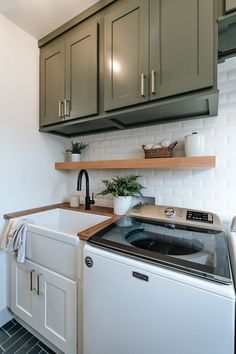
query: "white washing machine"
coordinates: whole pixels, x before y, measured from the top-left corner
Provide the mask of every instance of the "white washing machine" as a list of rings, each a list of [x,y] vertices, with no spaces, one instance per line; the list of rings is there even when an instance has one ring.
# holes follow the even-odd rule
[[[230,257],[232,273],[233,273],[234,282],[236,285],[236,216],[232,219],[231,228],[229,235],[228,233],[228,240]]]
[[[232,280],[226,240],[219,218],[215,214],[193,210],[145,205],[133,209],[130,213],[130,218],[125,217],[115,224],[93,236],[84,248],[84,354],[234,354],[235,312],[235,292]]]

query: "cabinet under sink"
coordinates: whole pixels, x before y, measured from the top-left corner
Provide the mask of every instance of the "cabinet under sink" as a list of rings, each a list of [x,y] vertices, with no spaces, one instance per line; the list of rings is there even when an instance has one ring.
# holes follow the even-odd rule
[[[82,212],[68,210],[59,208],[53,209],[28,215],[19,219],[28,219],[26,246],[26,259],[24,263],[18,263],[14,254],[10,258],[10,306],[12,311],[16,315],[58,348],[64,353],[73,354],[77,353],[77,336],[80,331],[81,323],[80,316],[81,288],[79,284],[81,277],[81,269],[83,242],[79,239],[78,234],[84,230],[110,219],[110,217]]]

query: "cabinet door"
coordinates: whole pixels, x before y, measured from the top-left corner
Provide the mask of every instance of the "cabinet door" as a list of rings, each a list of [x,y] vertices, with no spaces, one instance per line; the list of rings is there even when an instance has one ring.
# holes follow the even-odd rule
[[[147,0],[132,0],[122,3],[120,7],[113,11],[105,17],[105,88],[105,101],[104,103],[106,111],[139,103],[144,102],[149,100],[148,80],[149,71],[148,67],[149,49],[148,41],[149,37],[149,9]]]
[[[228,12],[232,11],[236,11],[236,0],[225,0],[225,11]]]
[[[81,30],[78,27],[78,33],[69,38],[66,42],[66,90],[65,113],[65,119],[70,119],[82,117],[99,113],[98,112],[97,82],[98,72],[98,48],[97,27],[97,23],[94,23]]]
[[[70,354],[76,354],[77,334],[77,304],[76,297],[77,293],[76,282],[73,281],[58,274],[37,265],[36,286],[36,300],[37,316],[39,323],[37,330],[41,334],[47,339],[64,352]]]
[[[11,258],[10,270],[11,274],[10,284],[10,296],[11,310],[18,316],[28,324],[33,327],[34,327],[36,319],[35,320],[34,303],[35,279],[35,268],[31,263],[27,261],[23,264],[17,262],[15,255],[12,255]]]
[[[213,0],[150,0],[150,71],[152,74],[151,87],[151,99],[156,99],[199,89],[213,86],[214,54],[214,44],[213,40],[214,36],[214,11]]]
[[[65,50],[64,45],[64,41],[60,43],[47,49],[43,49],[41,53],[40,62],[40,126],[61,122],[62,119],[64,119],[64,78],[65,74],[64,61]]]

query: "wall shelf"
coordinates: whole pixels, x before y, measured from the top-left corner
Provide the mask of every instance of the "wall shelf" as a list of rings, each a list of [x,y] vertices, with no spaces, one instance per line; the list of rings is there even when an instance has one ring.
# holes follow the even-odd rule
[[[73,170],[86,169],[90,170],[117,169],[183,169],[187,168],[192,169],[198,168],[199,169],[215,168],[216,160],[215,156],[199,156],[197,157],[181,157],[163,158],[141,159],[110,160],[91,161],[69,162],[55,162],[55,170]]]

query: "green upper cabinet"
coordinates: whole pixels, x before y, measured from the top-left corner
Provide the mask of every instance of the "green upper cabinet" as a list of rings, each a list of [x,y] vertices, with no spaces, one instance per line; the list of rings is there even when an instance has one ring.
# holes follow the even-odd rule
[[[126,2],[122,2],[120,8],[116,9],[105,17],[105,111],[158,99],[213,86],[214,78],[214,11],[213,0],[131,0]]]
[[[105,81],[104,85],[105,92],[104,103],[105,111],[134,104],[145,102],[149,100],[148,78],[149,70],[149,55],[148,51],[149,45],[149,0],[130,0],[122,3],[120,7],[110,12],[105,18],[105,26],[104,30],[105,36]]]
[[[225,11],[227,12],[236,11],[236,0],[225,0]]]
[[[98,50],[97,27],[97,22],[83,29],[66,40],[66,77],[65,108],[65,114],[66,118],[72,119],[96,114],[98,113],[97,100],[98,100],[97,93],[98,61]]]
[[[218,47],[218,58],[219,62],[223,62],[226,59],[236,56],[236,0],[218,0],[218,32],[219,36]]]
[[[63,113],[64,97],[64,83],[65,77],[64,64],[64,60],[65,50],[64,43],[60,43],[51,47],[46,50],[41,50],[40,63],[40,125],[44,125],[61,122],[62,118],[64,117]]]
[[[235,0],[100,0],[94,5],[39,41],[41,66],[40,131],[48,132],[69,137],[144,126],[199,117],[216,116],[218,111],[217,66],[217,12],[222,14],[225,9],[225,1],[232,7]],[[235,39],[235,26],[227,25],[232,31],[231,40],[225,40],[225,24],[219,18],[220,37],[219,46],[220,50],[231,54]],[[233,13],[226,16],[231,21]]]
[[[60,122],[64,120],[69,120],[99,113],[98,112],[97,84],[98,70],[98,34],[97,23],[93,23],[71,31],[66,37],[58,41],[56,45],[50,45],[42,49],[40,61],[41,85],[41,91],[40,122],[41,126]]]
[[[214,11],[213,0],[150,0],[150,57],[151,99],[157,99],[170,96],[201,89],[213,86],[214,80],[214,44],[213,40],[214,36]]]

